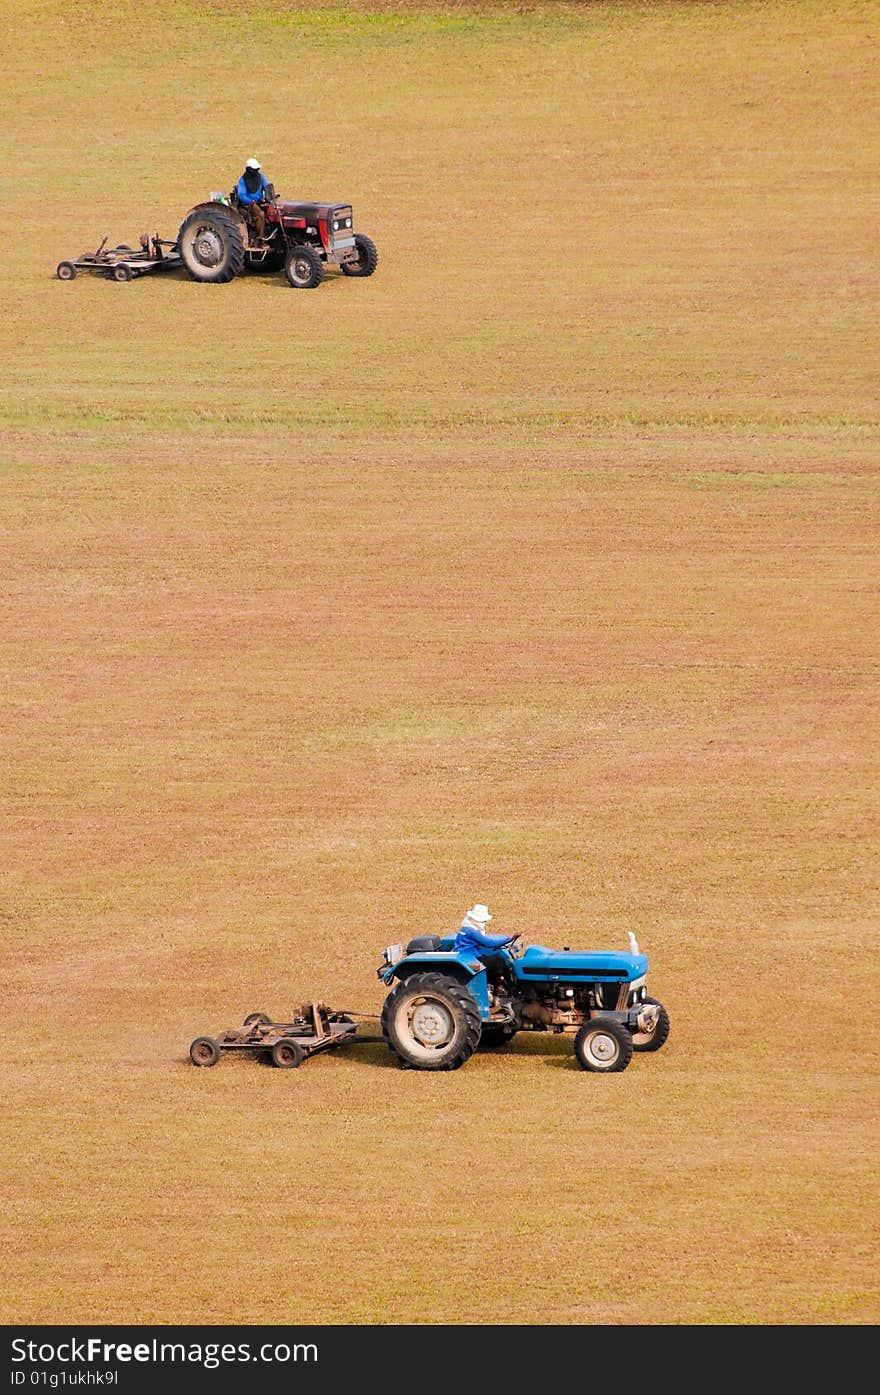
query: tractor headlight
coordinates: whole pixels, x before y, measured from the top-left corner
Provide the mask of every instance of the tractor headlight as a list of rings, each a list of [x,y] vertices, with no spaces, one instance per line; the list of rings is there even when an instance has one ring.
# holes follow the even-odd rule
[[[347,228],[351,228],[352,224],[352,219],[348,217],[345,221],[345,227]]]
[[[384,960],[387,964],[392,965],[399,961],[403,956],[403,945],[399,943],[387,947],[384,951],[383,956]]]

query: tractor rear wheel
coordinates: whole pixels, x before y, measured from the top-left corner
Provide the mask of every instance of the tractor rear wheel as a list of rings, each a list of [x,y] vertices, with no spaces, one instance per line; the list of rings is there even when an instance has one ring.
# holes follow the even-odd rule
[[[659,1050],[668,1039],[670,1028],[669,1014],[663,1005],[651,997],[645,997],[644,1003],[657,1006],[659,1010],[653,1030],[646,1032],[635,1032],[632,1036],[634,1051],[651,1052]]]
[[[390,1048],[405,1065],[422,1070],[449,1070],[458,1068],[470,1058],[480,1041],[481,1019],[476,1000],[465,985],[441,973],[420,973],[412,975],[397,985],[385,1001],[382,1014],[382,1032]]]
[[[633,1053],[633,1040],[629,1030],[614,1018],[593,1018],[580,1028],[575,1038],[574,1049],[576,1058],[582,1069],[593,1072],[608,1073],[623,1071],[630,1063]]]
[[[323,263],[318,253],[309,244],[290,247],[285,260],[285,274],[290,287],[306,289],[317,287],[323,279],[324,269]]]
[[[209,208],[197,209],[184,220],[178,234],[178,250],[191,279],[209,283],[224,283],[230,281],[243,270],[245,259],[242,231],[237,218],[221,206]]]
[[[375,272],[378,262],[378,251],[372,239],[363,234],[355,234],[355,246],[358,256],[357,261],[340,263],[343,273],[351,277],[365,277],[370,276]]]

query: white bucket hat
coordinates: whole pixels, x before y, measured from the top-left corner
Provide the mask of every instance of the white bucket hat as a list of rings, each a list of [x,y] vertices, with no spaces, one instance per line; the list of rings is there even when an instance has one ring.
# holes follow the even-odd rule
[[[252,157],[245,162],[245,168],[255,170],[260,170],[261,166],[260,162]]]
[[[470,921],[476,925],[483,926],[489,923],[492,919],[487,906],[481,903],[476,903],[466,914],[465,919]]]

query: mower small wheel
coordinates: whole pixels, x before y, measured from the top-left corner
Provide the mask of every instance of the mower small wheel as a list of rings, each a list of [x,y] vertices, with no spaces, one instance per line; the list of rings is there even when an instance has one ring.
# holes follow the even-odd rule
[[[318,254],[310,245],[301,245],[290,247],[285,262],[285,275],[290,287],[304,289],[315,288],[323,281],[324,269],[323,262]]]
[[[644,1003],[658,1007],[659,1011],[654,1028],[651,1032],[635,1032],[632,1037],[634,1050],[641,1052],[653,1052],[661,1049],[668,1039],[670,1028],[670,1022],[669,1015],[665,1007],[657,1000],[646,996]]]
[[[208,1037],[201,1037],[194,1040],[190,1048],[190,1059],[195,1066],[202,1067],[210,1067],[216,1065],[220,1058],[221,1053],[219,1045],[215,1039]]]
[[[118,265],[113,270],[111,274],[111,279],[119,283],[126,283],[132,281],[133,275],[130,269],[125,265]]]
[[[71,261],[61,261],[56,268],[56,278],[62,281],[72,281],[77,275],[77,268]]]
[[[623,1071],[630,1063],[633,1053],[633,1040],[629,1030],[616,1019],[600,1017],[592,1019],[580,1028],[575,1038],[574,1049],[577,1060],[582,1069],[593,1072],[610,1073]]]
[[[287,1069],[294,1069],[299,1067],[305,1058],[305,1052],[297,1041],[283,1038],[274,1043],[271,1050],[271,1056],[273,1063],[276,1067]]]
[[[262,1012],[253,1012],[246,1017],[243,1025],[247,1027],[255,1025],[271,1025],[272,1019],[266,1014]]]
[[[356,262],[341,263],[341,268],[344,274],[351,277],[369,277],[375,272],[378,262],[378,251],[372,239],[363,234],[355,234],[354,242],[358,257]]]

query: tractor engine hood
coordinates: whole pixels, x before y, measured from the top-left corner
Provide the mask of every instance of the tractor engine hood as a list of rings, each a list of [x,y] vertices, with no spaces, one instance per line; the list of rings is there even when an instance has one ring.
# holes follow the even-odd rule
[[[278,199],[277,205],[281,212],[284,219],[303,219],[309,223],[315,224],[327,220],[336,209],[345,209],[349,217],[351,212],[350,205],[335,203],[300,202],[291,200]]]
[[[527,948],[521,958],[514,961],[516,976],[523,980],[555,978],[569,980],[573,982],[629,982],[646,976],[649,961],[645,955],[622,952],[562,951],[535,945]]]

